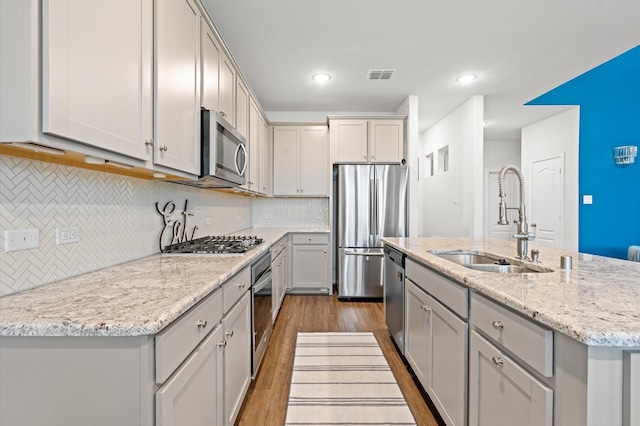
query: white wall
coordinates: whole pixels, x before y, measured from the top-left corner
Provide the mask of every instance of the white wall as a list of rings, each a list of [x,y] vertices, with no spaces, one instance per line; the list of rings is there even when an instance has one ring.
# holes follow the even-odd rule
[[[408,184],[408,210],[409,236],[416,237],[422,234],[421,208],[422,204],[422,192],[418,172],[418,158],[420,154],[420,144],[418,106],[418,95],[409,95],[396,112],[396,114],[407,116],[406,137],[406,160],[409,167]]]
[[[579,200],[578,183],[579,118],[579,108],[575,107],[567,111],[529,126],[522,128],[522,136],[521,161],[525,182],[531,182],[531,171],[529,165],[531,161],[544,158],[563,153],[565,158],[564,173],[565,186],[564,191],[564,232],[563,237],[565,250],[578,251],[578,204]],[[527,199],[528,206],[532,202]],[[530,219],[535,223],[535,217]],[[531,195],[527,193],[527,198]]]
[[[512,140],[484,140],[484,170],[499,170],[506,165],[514,165],[520,168],[521,156],[521,142]]]
[[[483,237],[483,131],[484,97],[479,95],[474,96],[422,134],[421,162],[425,154],[434,153],[434,165],[438,165],[438,150],[447,145],[449,146],[449,169],[446,173],[438,169],[433,176],[425,178],[422,184],[422,223],[424,236],[465,237]]]

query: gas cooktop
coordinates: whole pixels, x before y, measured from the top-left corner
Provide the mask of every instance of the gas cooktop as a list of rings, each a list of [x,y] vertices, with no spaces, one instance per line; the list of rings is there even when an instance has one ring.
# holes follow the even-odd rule
[[[262,243],[263,239],[253,236],[208,236],[184,242],[168,245],[163,249],[162,253],[187,253],[210,254],[242,254]]]

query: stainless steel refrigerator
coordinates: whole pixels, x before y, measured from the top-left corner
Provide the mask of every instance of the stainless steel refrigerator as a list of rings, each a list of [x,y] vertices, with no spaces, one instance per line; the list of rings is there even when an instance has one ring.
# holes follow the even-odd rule
[[[337,284],[339,298],[378,298],[383,296],[383,245],[380,237],[402,237],[407,235],[407,167],[398,165],[339,165],[337,173],[337,210],[336,214],[338,233],[337,237],[338,259]]]

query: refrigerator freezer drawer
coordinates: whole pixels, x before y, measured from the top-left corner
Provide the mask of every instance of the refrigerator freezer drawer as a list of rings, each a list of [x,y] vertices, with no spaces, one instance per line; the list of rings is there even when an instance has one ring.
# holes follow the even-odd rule
[[[359,249],[345,249],[343,248],[339,250],[339,267],[338,298],[379,298],[383,297],[382,277],[383,277],[383,252],[382,248]]]

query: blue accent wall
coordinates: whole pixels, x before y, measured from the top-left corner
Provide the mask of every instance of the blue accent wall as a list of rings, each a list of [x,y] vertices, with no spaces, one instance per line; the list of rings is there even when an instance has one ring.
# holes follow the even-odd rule
[[[606,256],[626,259],[629,245],[640,245],[640,157],[636,157],[635,163],[627,166],[616,166],[612,156],[613,147],[627,145],[640,146],[640,45],[575,78],[531,101],[527,105],[580,105],[579,152],[579,218],[579,251]],[[582,196],[587,194],[593,195],[593,205],[582,205]]]

